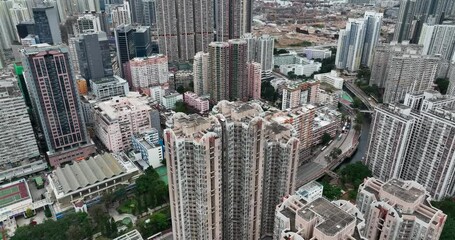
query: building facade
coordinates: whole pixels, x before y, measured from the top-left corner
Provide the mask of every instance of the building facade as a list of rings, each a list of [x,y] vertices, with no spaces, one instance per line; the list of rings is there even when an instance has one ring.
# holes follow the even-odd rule
[[[435,25],[423,24],[423,28],[419,40],[419,45],[423,45],[423,49],[422,54],[427,55],[439,55],[443,59],[448,61],[452,59],[455,49],[455,25]]]
[[[148,57],[138,58],[131,59],[128,63],[126,77],[131,84],[132,89],[136,91],[140,91],[150,96],[150,94],[148,89],[152,86],[154,86],[168,83],[169,76],[168,65],[168,57],[160,54]]]
[[[37,7],[33,8],[33,14],[34,22],[35,34],[38,35],[41,43],[47,43],[51,45],[54,44],[58,44],[62,43],[61,33],[60,30],[58,17],[58,13],[55,7],[51,6],[44,6],[42,7]]]
[[[51,166],[57,166],[62,163],[78,159],[83,159],[87,157],[95,151],[94,146],[87,133],[78,94],[76,83],[67,48],[63,46],[50,46],[46,44],[28,48],[22,50],[21,55],[24,68],[24,74],[32,101],[34,113],[36,118],[39,122],[46,141],[48,150],[47,155]],[[50,79],[57,79],[60,81],[50,81]]]
[[[199,52],[195,55],[193,65],[193,76],[194,92],[198,95],[200,96],[209,94],[210,90],[209,86],[209,65],[208,67],[209,61],[209,53]]]

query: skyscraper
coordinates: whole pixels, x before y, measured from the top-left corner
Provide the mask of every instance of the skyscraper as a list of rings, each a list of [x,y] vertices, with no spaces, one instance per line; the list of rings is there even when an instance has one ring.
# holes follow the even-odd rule
[[[122,77],[124,77],[125,71],[125,64],[131,59],[135,57],[135,51],[136,53],[134,42],[134,28],[130,25],[120,25],[114,31],[116,43],[116,47],[117,59]]]
[[[247,69],[248,89],[248,97],[252,99],[259,100],[261,97],[261,66],[259,63],[253,62],[248,62],[247,65]]]
[[[230,69],[229,78],[229,99],[234,100],[248,100],[248,77],[246,65],[247,61],[247,41],[240,39],[233,39],[228,41],[230,50],[229,65],[229,71]]]
[[[230,70],[230,47],[229,43],[225,42],[213,42],[209,44],[209,88],[211,101],[218,102],[222,100],[226,100],[229,98],[230,82],[229,78]]]
[[[140,58],[134,58],[128,62],[128,69],[126,74],[130,84],[131,88],[137,91],[150,95],[150,87],[167,83],[169,78],[168,67],[168,60],[166,56],[160,54],[148,57]]]
[[[170,61],[192,59],[197,51],[207,51],[208,44],[213,41],[213,1],[205,0],[192,0],[188,1],[178,0],[167,1],[163,0],[156,0],[156,18],[157,24],[159,49],[160,53],[168,56]]]
[[[341,30],[338,42],[338,49],[335,62],[338,69],[344,69],[353,72],[358,70],[361,65],[370,67],[372,63],[373,51],[377,44],[380,32],[382,19],[382,14],[374,12],[366,12],[364,18],[354,19],[349,19],[345,30]]]
[[[113,71],[110,56],[109,43],[105,32],[94,32],[81,34],[77,37],[76,46],[77,58],[79,62],[80,74],[88,81],[93,79],[97,79],[113,75]]]
[[[132,23],[131,12],[130,8],[129,1],[124,1],[122,5],[118,5],[114,7],[115,8],[111,10],[112,28],[116,28],[119,26],[124,25],[128,25]]]
[[[423,45],[423,49],[422,54],[427,55],[439,55],[442,59],[447,60],[451,60],[455,50],[455,25],[437,25],[423,24],[423,28],[420,37],[419,41],[419,45]]]
[[[156,10],[156,0],[143,0],[143,25],[152,27],[151,28],[151,29],[155,29],[157,20],[156,17],[157,13],[156,15],[157,8]]]
[[[272,71],[274,67],[273,62],[273,60],[274,38],[268,35],[263,35],[259,37],[258,37],[256,41],[255,48],[256,46],[256,55],[255,62],[261,63],[261,67],[263,74],[271,74]]]
[[[87,133],[74,77],[73,70],[71,66],[67,48],[63,46],[51,46],[43,44],[28,48],[22,50],[22,61],[24,65],[24,74],[29,92],[32,100],[34,113],[41,126],[42,132],[45,138],[48,150],[47,155],[51,166],[58,166],[63,163],[74,160],[86,158],[96,150]]]
[[[21,3],[14,3],[13,6],[9,10],[13,26],[15,26],[20,23],[25,21],[29,21],[32,19],[28,10],[26,6]]]
[[[76,26],[77,28],[77,32],[80,34],[87,32],[95,32],[104,31],[101,26],[101,22],[99,16],[92,14],[85,14],[83,15],[78,17]]]
[[[151,55],[152,51],[151,40],[151,36],[150,27],[146,26],[138,26],[134,28],[134,31],[133,36],[134,40],[135,56],[138,57],[146,57]]]
[[[172,128],[164,130],[168,171],[173,231],[178,239],[259,239],[263,235],[269,235],[270,223],[273,231],[274,214],[269,214],[270,210],[274,211],[281,197],[293,192],[295,172],[298,160],[298,141],[293,135],[292,126],[265,121],[260,115],[263,111],[258,104],[221,101],[214,107],[213,115],[206,118],[195,115],[176,114],[173,119]]]
[[[42,6],[40,7],[33,8],[33,14],[35,25],[35,34],[38,35],[41,43],[58,44],[62,43],[61,33],[60,30],[57,10],[52,6]]]
[[[197,95],[201,96],[204,95],[209,94],[210,90],[209,85],[209,54],[207,53],[201,52],[197,52],[194,58],[193,67],[193,77],[194,91]]]
[[[19,88],[18,83],[12,75],[5,78],[0,78],[0,137],[2,140],[2,144],[0,144],[0,165],[2,170],[21,166],[20,161],[32,158],[39,157],[40,153],[39,152],[27,109],[25,101]]]
[[[384,103],[396,103],[404,100],[406,93],[417,93],[433,89],[433,83],[436,79],[437,73],[439,67],[440,61],[439,57],[417,55],[403,55],[401,56],[393,56],[390,62],[387,79],[386,79],[383,99]]]

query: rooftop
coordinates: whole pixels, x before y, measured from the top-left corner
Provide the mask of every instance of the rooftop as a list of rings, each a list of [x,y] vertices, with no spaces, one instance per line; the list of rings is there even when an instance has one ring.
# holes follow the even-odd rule
[[[97,183],[104,181],[117,176],[137,170],[137,167],[132,162],[126,161],[110,153],[107,153],[95,156],[87,160],[83,160],[63,167],[59,167],[53,171],[52,178],[56,188],[56,191],[60,194],[67,194]]]
[[[425,191],[423,189],[419,189],[415,186],[409,181],[405,181],[396,179],[392,179],[383,185],[382,188],[385,192],[389,193],[399,198],[404,201],[409,203],[413,203],[417,200],[422,196],[425,195]]]
[[[330,202],[324,198],[318,198],[304,207],[303,209],[299,210],[298,214],[303,218],[308,221],[312,219],[317,216],[320,216],[322,221],[315,227],[325,234],[329,236],[333,236],[337,233],[343,229],[348,225],[356,221],[355,217],[347,213],[341,209],[336,205]]]

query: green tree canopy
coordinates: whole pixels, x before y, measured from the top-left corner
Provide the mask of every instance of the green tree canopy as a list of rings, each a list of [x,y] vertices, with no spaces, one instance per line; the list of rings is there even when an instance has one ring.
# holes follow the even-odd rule
[[[372,172],[368,169],[368,167],[360,162],[356,162],[356,163],[346,165],[344,168],[342,168],[339,174],[342,182],[344,184],[348,183],[352,185],[357,190],[359,185],[362,183],[365,178],[370,177],[372,176]]]
[[[323,142],[320,142],[324,145],[325,145],[332,140],[332,138],[330,134],[326,132],[325,132],[322,137],[321,140]]]
[[[442,94],[446,94],[449,86],[450,82],[447,78],[438,78],[438,80],[437,78],[435,82],[437,85],[437,90]]]
[[[447,219],[444,226],[443,230],[439,239],[442,240],[450,240],[454,239],[455,233],[455,203],[453,199],[449,198],[448,198],[441,201],[436,201],[432,202],[432,205],[437,208],[441,210],[446,214],[447,214]]]

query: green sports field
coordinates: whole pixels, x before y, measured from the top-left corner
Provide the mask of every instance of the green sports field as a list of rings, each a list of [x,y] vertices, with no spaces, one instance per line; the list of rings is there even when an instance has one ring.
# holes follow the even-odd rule
[[[0,192],[0,208],[7,206],[11,204],[19,201],[22,199],[20,190],[19,185],[15,185],[8,188],[1,189]]]

